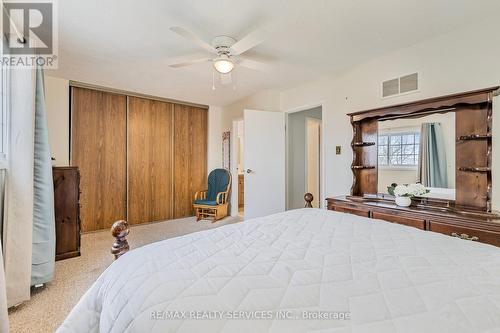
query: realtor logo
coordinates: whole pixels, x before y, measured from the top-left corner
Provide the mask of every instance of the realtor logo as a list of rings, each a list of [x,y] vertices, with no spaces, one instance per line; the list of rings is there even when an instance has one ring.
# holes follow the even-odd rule
[[[26,67],[43,66],[52,68],[56,68],[56,63],[57,57],[55,53],[57,46],[57,36],[55,2],[47,0],[43,1],[35,1],[33,2],[4,1],[2,11],[2,31],[5,38],[2,43],[2,64],[9,66],[22,66]]]

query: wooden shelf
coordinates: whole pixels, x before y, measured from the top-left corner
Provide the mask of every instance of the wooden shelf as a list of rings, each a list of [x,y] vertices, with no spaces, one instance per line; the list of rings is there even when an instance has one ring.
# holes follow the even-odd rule
[[[486,134],[475,134],[463,136],[458,137],[459,142],[460,141],[475,140],[481,140],[488,139],[492,138],[492,134],[490,133]]]
[[[470,172],[479,172],[477,173],[491,172],[491,168],[487,167],[459,167],[458,169],[459,171]]]
[[[351,169],[355,170],[370,169],[375,169],[375,166],[371,166],[357,165],[353,165],[355,166],[351,166]]]
[[[371,146],[375,145],[375,142],[356,142],[352,143],[352,146],[354,147],[358,147]]]

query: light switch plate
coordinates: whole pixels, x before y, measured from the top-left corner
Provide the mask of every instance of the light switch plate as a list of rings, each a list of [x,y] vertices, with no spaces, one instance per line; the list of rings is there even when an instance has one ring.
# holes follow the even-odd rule
[[[341,153],[341,146],[336,146],[336,155],[340,155]]]

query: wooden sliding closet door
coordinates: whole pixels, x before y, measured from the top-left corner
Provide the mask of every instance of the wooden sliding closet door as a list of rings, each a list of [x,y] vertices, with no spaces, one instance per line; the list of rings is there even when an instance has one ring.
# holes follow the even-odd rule
[[[128,193],[129,200],[128,215],[128,222],[133,224],[171,219],[173,214],[173,106],[169,103],[134,97],[129,97],[128,112]]]
[[[72,100],[71,109],[72,128],[71,145],[71,165],[79,167],[81,175],[81,223],[83,232],[109,228],[115,221],[126,218],[126,96],[82,88],[71,87],[71,93]]]
[[[207,186],[207,145],[208,123],[208,113],[207,109],[200,108],[184,105],[174,104],[174,193],[175,197],[174,212],[174,218],[189,216],[193,215],[192,202],[196,191],[206,190]]]

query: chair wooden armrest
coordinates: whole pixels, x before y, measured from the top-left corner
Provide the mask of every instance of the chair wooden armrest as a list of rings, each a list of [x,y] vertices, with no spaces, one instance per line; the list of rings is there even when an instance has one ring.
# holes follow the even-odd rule
[[[216,201],[217,205],[221,204],[225,204],[227,201],[227,197],[228,191],[224,191],[226,192],[220,192],[217,194]]]
[[[199,191],[195,193],[194,200],[202,200],[206,199],[207,191],[209,190],[202,190],[204,191]]]

